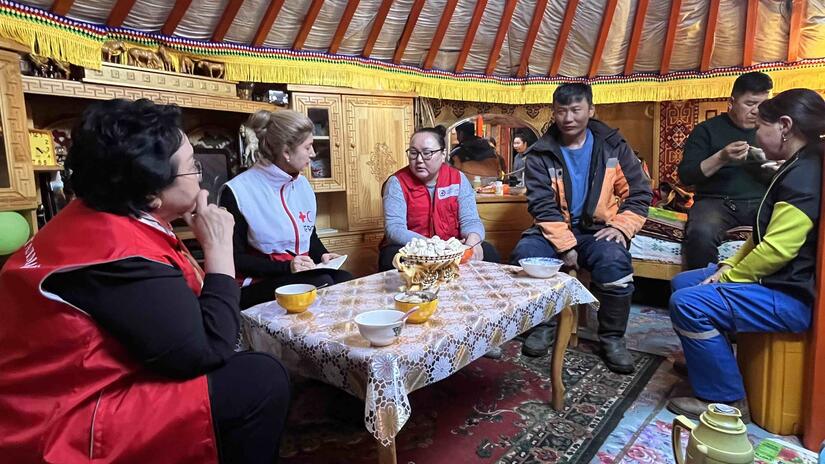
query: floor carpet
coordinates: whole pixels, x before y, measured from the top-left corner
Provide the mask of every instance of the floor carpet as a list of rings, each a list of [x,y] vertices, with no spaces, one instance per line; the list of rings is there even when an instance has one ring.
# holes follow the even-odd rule
[[[530,463],[564,463],[589,462],[656,370],[663,357],[633,351],[637,371],[633,376],[620,376],[609,371],[594,352],[595,345],[584,340],[579,347],[566,353],[564,380],[567,390],[566,410],[558,414],[549,405],[550,392],[549,357],[533,358],[521,356],[518,342],[507,343],[501,360],[481,358],[445,380],[411,394],[412,416],[397,438],[398,463],[433,464],[463,462]],[[377,459],[375,443],[363,427],[363,403],[336,389],[315,381],[301,380],[294,385],[292,409],[281,449],[282,463],[375,463]]]

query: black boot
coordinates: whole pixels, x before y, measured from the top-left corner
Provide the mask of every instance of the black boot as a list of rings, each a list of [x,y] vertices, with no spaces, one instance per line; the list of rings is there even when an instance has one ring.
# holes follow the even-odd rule
[[[624,336],[628,321],[632,295],[622,296],[607,295],[593,288],[593,293],[601,303],[598,312],[598,336],[601,347],[601,355],[606,365],[611,371],[621,374],[632,374],[635,369],[632,357],[625,345]]]
[[[557,328],[557,321],[555,317],[548,321],[543,323],[533,328],[529,333],[522,346],[522,354],[532,357],[539,357],[547,354],[555,341],[555,336]]]

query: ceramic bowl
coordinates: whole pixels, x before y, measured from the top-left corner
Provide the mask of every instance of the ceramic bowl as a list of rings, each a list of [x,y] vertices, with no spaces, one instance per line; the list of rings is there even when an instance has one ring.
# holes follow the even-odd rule
[[[416,324],[425,322],[430,318],[437,308],[438,300],[435,294],[431,292],[421,291],[422,292],[401,293],[397,294],[394,299],[395,303],[395,308],[400,311],[406,312],[416,306],[419,306],[419,309],[407,318],[407,322]],[[412,294],[419,296],[423,302],[408,302],[403,300]]]
[[[280,306],[287,310],[290,313],[302,313],[315,301],[317,294],[316,286],[309,284],[292,284],[279,287],[275,290],[276,299]]]
[[[555,258],[539,257],[532,257],[519,260],[519,264],[529,276],[540,278],[547,278],[557,273],[563,264],[563,261]]]
[[[358,327],[360,334],[369,341],[372,346],[386,346],[395,342],[399,337],[404,324],[400,319],[403,313],[399,311],[391,309],[383,309],[364,312],[355,317],[355,322]]]

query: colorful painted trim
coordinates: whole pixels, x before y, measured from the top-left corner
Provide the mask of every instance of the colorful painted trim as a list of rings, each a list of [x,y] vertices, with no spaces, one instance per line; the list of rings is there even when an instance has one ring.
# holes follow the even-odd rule
[[[7,0],[0,0],[0,36],[29,45],[35,53],[67,61],[90,68],[99,68],[101,63],[101,47],[106,40],[121,40],[129,45],[153,48],[163,44],[174,53],[177,61],[183,56],[224,63],[228,80],[349,87],[371,90],[390,90],[415,93],[423,97],[514,104],[545,103],[550,101],[553,90],[560,84],[570,82],[585,82],[592,85],[596,102],[611,103],[635,101],[660,101],[728,97],[733,80],[742,72],[754,70],[765,72],[773,77],[777,89],[800,87],[825,89],[825,58],[804,60],[792,63],[763,63],[747,68],[720,68],[705,72],[693,71],[672,72],[665,75],[650,73],[594,77],[528,76],[523,78],[475,73],[457,73],[436,69],[426,69],[357,56],[325,54],[321,52],[255,47],[242,44],[207,42],[138,31],[125,28],[113,28],[85,23],[54,15],[46,11]]]

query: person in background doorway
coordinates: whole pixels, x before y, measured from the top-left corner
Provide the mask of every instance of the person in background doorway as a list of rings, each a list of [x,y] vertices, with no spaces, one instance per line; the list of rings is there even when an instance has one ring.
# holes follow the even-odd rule
[[[712,263],[705,268],[684,272],[673,278],[670,302],[671,320],[684,348],[689,380],[695,397],[672,398],[667,406],[673,412],[695,418],[707,409],[709,403],[725,403],[741,409],[745,420],[749,419],[746,394],[734,354],[725,334],[731,332],[803,332],[810,327],[815,292],[814,274],[816,269],[818,225],[821,206],[823,139],[825,132],[825,100],[814,91],[806,89],[791,89],[761,103],[758,108],[756,139],[769,161],[780,164],[755,213],[752,234],[735,256],[718,264]]]
[[[513,147],[514,153],[512,171],[512,175],[516,176],[519,180],[519,185],[524,185],[524,171],[526,163],[526,153],[529,147],[534,141],[523,133],[517,132],[513,139]]]
[[[447,159],[452,166],[461,171],[471,178],[475,176],[498,178],[500,166],[499,158],[494,148],[488,141],[476,135],[474,122],[466,122],[456,127],[456,135],[460,144],[451,151]]]
[[[683,158],[678,167],[678,175],[682,184],[695,187],[695,202],[689,211],[682,250],[686,269],[698,269],[718,261],[718,247],[722,242],[728,229],[752,224],[757,205],[765,192],[767,176],[756,159],[748,160],[749,148],[755,145],[757,109],[761,102],[768,98],[773,85],[770,76],[760,72],[749,72],[739,76],[734,83],[727,112],[707,120],[696,126],[685,143]]]
[[[352,275],[343,270],[316,269],[317,263],[326,263],[339,256],[328,251],[318,237],[315,225],[317,210],[316,199],[308,180],[301,173],[315,156],[313,145],[313,122],[305,115],[289,110],[270,112],[261,110],[251,116],[245,125],[255,131],[259,146],[258,159],[251,168],[226,183],[221,191],[219,203],[235,216],[234,255],[237,272],[242,277],[241,304],[243,308],[274,299],[274,289],[283,285],[301,283],[317,285],[331,285],[352,279]]]

